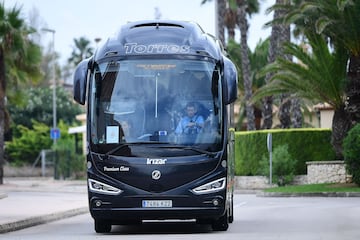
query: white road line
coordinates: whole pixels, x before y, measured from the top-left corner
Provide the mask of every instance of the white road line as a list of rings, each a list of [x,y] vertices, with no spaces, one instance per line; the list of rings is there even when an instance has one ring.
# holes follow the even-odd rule
[[[247,204],[247,202],[241,202],[239,203],[234,205],[234,208],[238,208]]]

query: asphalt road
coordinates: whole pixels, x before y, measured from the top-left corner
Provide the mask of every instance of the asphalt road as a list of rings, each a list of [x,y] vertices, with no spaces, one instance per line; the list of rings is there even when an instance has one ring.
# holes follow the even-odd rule
[[[283,197],[278,198],[270,197],[258,197],[251,195],[235,194],[235,220],[227,232],[213,232],[209,226],[184,223],[148,224],[136,226],[113,226],[112,233],[103,235],[94,233],[93,222],[88,213],[42,225],[0,235],[0,239],[83,239],[120,239],[142,239],[194,239],[200,240],[223,239],[229,240],[250,239],[264,239],[268,240],[275,239],[304,239],[308,240],[317,239],[335,240],[360,239],[360,231],[359,227],[360,217],[360,198],[312,197],[293,197],[289,198]]]

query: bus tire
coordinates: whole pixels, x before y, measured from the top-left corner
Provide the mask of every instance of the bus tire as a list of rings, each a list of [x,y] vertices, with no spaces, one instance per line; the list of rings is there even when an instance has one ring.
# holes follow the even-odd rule
[[[233,196],[232,196],[230,204],[230,208],[229,213],[230,213],[228,219],[229,217],[228,221],[229,223],[233,223],[234,219],[234,213],[233,200]]]
[[[106,221],[102,220],[94,220],[94,226],[96,233],[109,233],[111,231],[111,227],[112,227],[110,223]]]
[[[225,231],[227,230],[229,226],[229,221],[228,223],[229,218],[228,215],[228,211],[226,211],[226,212],[223,216],[216,220],[212,223],[212,229],[215,231]]]

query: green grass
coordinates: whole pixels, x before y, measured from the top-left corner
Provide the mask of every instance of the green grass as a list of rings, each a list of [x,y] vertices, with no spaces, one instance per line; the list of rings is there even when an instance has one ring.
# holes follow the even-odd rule
[[[360,187],[354,184],[331,184],[327,183],[329,184],[317,184],[299,185],[295,185],[280,187],[270,188],[263,191],[267,192],[271,192],[288,193],[311,193],[340,192],[360,192]]]

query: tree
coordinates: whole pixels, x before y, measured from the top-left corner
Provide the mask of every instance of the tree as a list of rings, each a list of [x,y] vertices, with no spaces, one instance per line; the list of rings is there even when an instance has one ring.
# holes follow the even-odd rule
[[[52,102],[52,89],[46,87],[42,88],[38,87],[36,88],[32,88],[24,92],[23,98],[27,101],[25,105],[15,105],[9,106],[9,111],[12,117],[12,121],[14,125],[21,125],[30,129],[32,129],[33,121],[39,122],[44,124],[48,126],[52,126],[53,114],[52,104],[43,104]],[[74,123],[76,115],[81,113],[81,109],[79,105],[74,103],[71,99],[70,93],[66,91],[63,88],[59,87],[57,89],[57,96],[56,100],[57,110],[57,116],[66,124],[71,125]]]
[[[269,58],[268,60],[270,64],[275,61],[276,57],[286,57],[290,59],[290,56],[284,55],[283,50],[283,46],[285,42],[290,42],[290,25],[278,20],[278,19],[282,19],[284,15],[286,15],[288,10],[285,6],[290,5],[290,0],[277,0],[274,6],[268,9],[268,12],[273,11],[274,13],[273,21],[266,25],[272,25],[272,30],[270,39]],[[295,127],[302,127],[302,116],[300,108],[299,100],[295,98],[291,98],[286,94],[280,94],[280,105],[278,115],[282,128],[290,128],[292,124]],[[266,129],[270,129],[272,126],[272,112],[273,96],[268,96],[263,99],[263,117],[264,119],[262,128]],[[266,77],[266,82],[270,82],[271,76],[269,72]],[[279,5],[283,6],[282,8],[275,7]]]
[[[228,44],[229,42],[230,41],[235,40],[235,32],[237,21],[237,17],[236,8],[227,6],[225,10],[224,11],[223,17],[223,21],[227,30],[228,36]],[[227,5],[229,5],[228,3]]]
[[[264,77],[257,77],[256,74],[258,72],[266,66],[267,62],[267,58],[269,46],[269,39],[258,42],[253,52],[248,48],[251,73],[252,88],[255,92],[259,88],[263,86],[265,83]],[[235,64],[236,65],[239,77],[239,81],[238,86],[240,90],[239,93],[240,94],[239,98],[244,99],[244,87],[242,75],[241,71],[241,48],[240,44],[230,40],[228,43],[227,49],[230,57]],[[244,120],[246,116],[244,111],[240,111],[240,114],[238,120],[237,129],[242,129],[242,125]],[[245,102],[242,100],[240,103],[240,110],[245,109]],[[261,108],[261,102],[254,102],[254,106],[259,109]]]
[[[273,96],[267,96],[262,99],[263,105],[262,113],[263,123],[262,128],[265,129],[270,129],[272,128],[273,120],[273,115],[272,117],[273,109]],[[278,46],[278,38],[280,35],[280,29],[279,24],[273,24],[272,26],[270,38],[270,42],[268,58],[268,62],[269,64],[274,62],[278,53],[277,54]],[[267,73],[265,77],[265,82],[268,83],[272,76],[270,73]],[[273,18],[277,19],[280,12],[278,11],[274,11],[274,15]]]
[[[286,93],[291,94],[292,97],[307,99],[314,103],[325,102],[331,105],[335,110],[333,121],[333,129],[346,128],[343,121],[339,121],[337,116],[346,114],[344,111],[344,97],[346,78],[346,64],[348,59],[348,55],[346,49],[330,49],[326,40],[319,34],[308,32],[306,35],[312,52],[306,52],[303,47],[292,43],[285,44],[284,53],[289,54],[299,60],[297,63],[285,58],[279,58],[272,64],[267,65],[260,74],[263,75],[269,72],[273,74],[270,82],[255,93],[253,101],[266,96],[270,96],[275,94]],[[339,158],[342,151],[341,145],[335,144],[333,140],[334,150]],[[336,138],[338,133],[337,131],[332,131],[332,139]]]
[[[255,123],[255,119],[254,108],[251,102],[252,94],[252,83],[250,75],[251,75],[247,41],[248,35],[247,35],[249,24],[248,26],[247,15],[251,16],[254,12],[258,12],[259,8],[258,1],[254,0],[236,0],[237,12],[237,25],[239,26],[240,32],[241,55],[242,61],[241,60],[242,68],[242,72],[244,84],[245,96],[245,108],[247,120],[247,130],[256,130]]]
[[[217,37],[224,46],[225,44],[225,25],[224,18],[226,10],[227,0],[215,0],[216,8],[215,16],[216,22],[216,30],[217,32],[215,33]],[[208,2],[210,2],[213,0],[202,0],[201,3],[202,5]]]
[[[305,17],[310,15],[315,23],[315,28],[316,32],[329,38],[335,49],[336,48],[344,48],[349,52],[348,61],[347,76],[348,80],[345,92],[346,96],[346,101],[342,112],[335,112],[334,120],[342,124],[333,124],[333,130],[335,133],[332,140],[334,145],[336,145],[338,150],[342,150],[342,142],[347,133],[354,125],[356,123],[360,121],[360,27],[360,20],[358,17],[360,13],[360,2],[348,0],[341,1],[333,0],[320,0],[322,1],[309,0],[308,3],[304,3],[305,6],[310,9],[302,11]],[[313,16],[313,12],[317,13],[320,18],[316,18]],[[338,156],[342,158],[342,154],[338,151]]]
[[[281,94],[280,95],[280,102],[281,102],[278,113],[278,117],[281,124],[281,128],[290,128],[291,126],[291,100],[289,95],[284,93],[283,93]],[[279,36],[277,37],[276,50],[276,57],[282,57],[291,60],[291,56],[286,55],[283,51],[283,46],[286,42],[290,42],[290,26],[286,24],[282,23],[278,25],[279,29]],[[277,9],[279,10],[275,10],[277,17],[282,17],[282,16],[287,13],[282,9]],[[276,4],[280,4],[287,5],[289,4],[289,0],[276,0]]]
[[[323,0],[319,1],[309,0],[302,5],[307,8],[302,11],[303,17],[311,17],[311,21],[315,23],[315,31],[329,38],[330,42],[336,47],[343,47],[349,51],[349,59],[348,74],[349,81],[346,90],[346,94],[348,99],[346,109],[349,113],[352,120],[358,122],[360,119],[360,107],[359,103],[360,89],[360,20],[358,17],[360,13],[360,1],[345,0],[341,1],[333,0]],[[322,17],[315,18],[314,14]]]
[[[20,17],[21,9],[16,6],[6,11],[4,1],[0,5],[0,184],[3,184],[4,146],[5,122],[6,124],[5,118],[7,115],[5,99],[9,102],[15,102],[18,96],[17,90],[19,85],[20,85],[31,80],[36,80],[40,79],[41,75],[39,71],[39,64],[41,60],[41,49],[31,41],[29,34],[33,32],[31,28],[27,26],[24,20]],[[8,90],[6,86],[12,86]]]
[[[217,34],[219,39],[224,46],[225,44],[225,26],[224,17],[226,9],[226,4],[227,0],[216,0],[217,8],[216,17],[217,21]]]
[[[335,0],[312,0],[296,1],[294,0],[294,4],[286,6],[278,6],[276,7],[288,9],[287,13],[282,20],[289,24],[294,24],[295,28],[294,32],[297,35],[309,32],[320,34],[332,45],[334,49],[344,49],[348,52],[347,73],[348,82],[345,91],[346,101],[343,101],[342,111],[335,111],[332,128],[333,132],[332,142],[338,151],[338,158],[342,158],[341,147],[343,139],[354,124],[360,121],[360,42],[360,20],[358,17],[360,13],[360,1],[346,0],[341,1]]]
[[[90,45],[91,41],[84,37],[80,37],[79,39],[74,39],[74,43],[73,50],[71,54],[71,56],[68,60],[69,63],[73,64],[73,66],[77,66],[82,60],[89,57],[93,55],[93,49]]]
[[[217,18],[221,18],[221,16],[224,16],[222,21],[226,27],[228,31],[229,40],[233,40],[235,35],[235,31],[234,30],[236,25],[239,27],[241,35],[240,41],[241,45],[241,69],[244,86],[245,94],[245,108],[247,119],[247,130],[256,130],[255,123],[254,107],[251,105],[252,87],[249,57],[248,54],[247,33],[248,29],[248,24],[247,17],[259,11],[259,4],[258,0],[217,0],[220,6],[226,6],[226,9],[224,10],[218,8]],[[212,0],[202,0],[202,5],[206,2]]]
[[[9,162],[17,164],[23,164],[25,163],[30,164],[34,162],[39,153],[43,149],[47,149],[51,148],[52,141],[49,137],[49,133],[50,129],[49,125],[35,121],[32,121],[32,129],[22,125],[16,125],[15,128],[16,132],[18,132],[11,142],[7,142],[6,154],[8,157]]]

